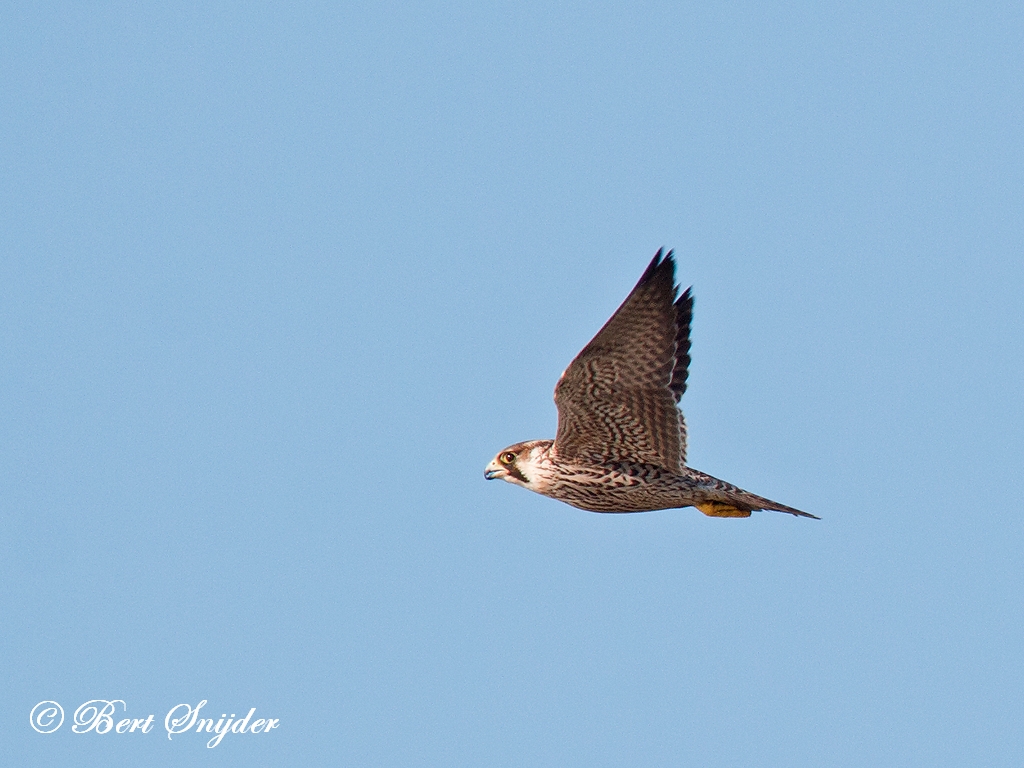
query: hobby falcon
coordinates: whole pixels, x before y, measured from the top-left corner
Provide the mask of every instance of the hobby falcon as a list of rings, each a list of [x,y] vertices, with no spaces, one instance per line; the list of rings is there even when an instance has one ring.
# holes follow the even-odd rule
[[[568,366],[554,389],[559,422],[555,439],[521,442],[503,449],[486,467],[485,478],[504,480],[587,511],[611,513],[639,512],[693,506],[712,517],[749,517],[754,510],[772,510],[817,519],[813,515],[748,492],[685,465],[687,428],[678,403],[685,390],[688,371],[693,300],[690,288],[677,298],[673,252],[659,250],[631,293],[604,326]]]

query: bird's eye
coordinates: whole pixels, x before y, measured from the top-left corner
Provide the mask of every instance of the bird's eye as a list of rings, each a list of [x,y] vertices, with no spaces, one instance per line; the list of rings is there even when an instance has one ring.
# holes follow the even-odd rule
[[[501,457],[501,461],[506,464],[510,464],[514,462],[516,457],[515,453],[509,452],[505,452]]]

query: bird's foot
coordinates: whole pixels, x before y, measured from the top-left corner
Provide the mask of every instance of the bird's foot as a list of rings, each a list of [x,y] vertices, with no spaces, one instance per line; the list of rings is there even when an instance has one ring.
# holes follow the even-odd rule
[[[752,516],[750,509],[742,509],[723,502],[709,501],[693,505],[704,514],[711,517],[743,518]]]

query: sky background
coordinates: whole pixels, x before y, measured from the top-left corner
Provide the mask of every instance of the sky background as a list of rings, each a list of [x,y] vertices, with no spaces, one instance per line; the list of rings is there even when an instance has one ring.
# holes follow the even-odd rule
[[[1024,346],[1024,8],[1018,3],[183,3],[11,3],[0,14],[0,636],[0,751],[11,765],[679,766],[1020,766],[1024,760],[1024,521]],[[560,372],[614,311],[660,246],[676,248],[679,282],[696,293],[690,386],[684,398],[692,466],[822,517],[821,522],[762,512],[747,520],[711,520],[690,509],[618,516],[588,514],[481,475],[502,446],[556,432],[552,390]],[[270,735],[231,735],[212,751],[192,732],[167,741],[162,718],[175,705],[206,699],[206,714],[280,718]],[[151,734],[71,734],[72,712],[89,699],[124,699],[128,717],[156,716]],[[67,721],[51,736],[32,731],[28,713],[42,699],[62,703]]]

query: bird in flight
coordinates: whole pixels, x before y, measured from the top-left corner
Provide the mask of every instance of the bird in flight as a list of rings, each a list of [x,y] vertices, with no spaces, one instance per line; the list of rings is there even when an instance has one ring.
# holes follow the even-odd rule
[[[603,327],[567,367],[555,387],[554,399],[559,413],[555,440],[533,440],[514,444],[500,451],[484,470],[486,479],[501,479],[587,511],[610,513],[640,512],[692,506],[711,517],[749,517],[754,510],[772,510],[817,519],[815,515],[763,498],[685,465],[687,428],[678,403],[685,390],[688,371],[693,300],[690,288],[677,298],[673,252],[659,250],[628,297]]]

